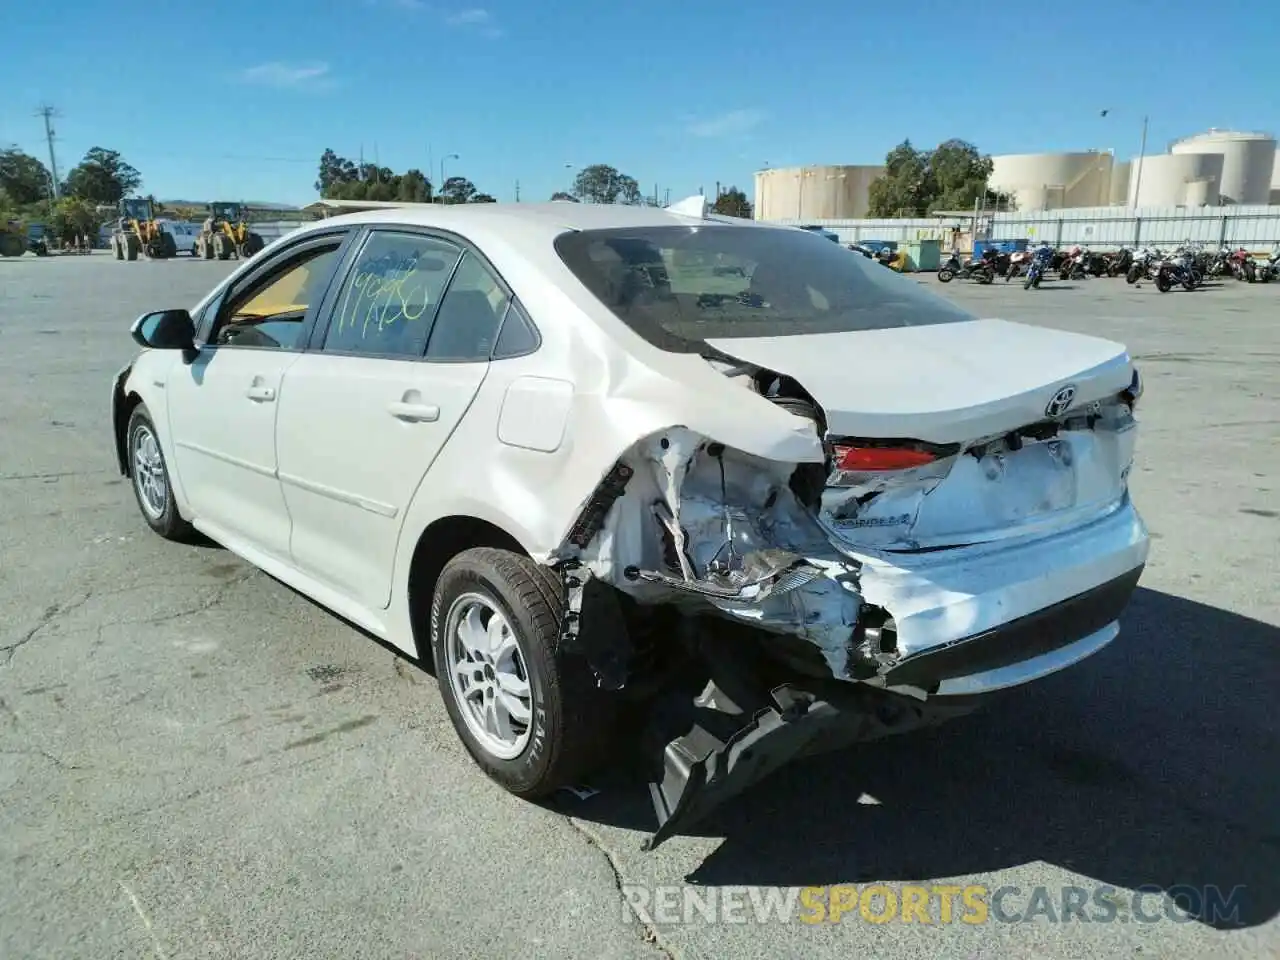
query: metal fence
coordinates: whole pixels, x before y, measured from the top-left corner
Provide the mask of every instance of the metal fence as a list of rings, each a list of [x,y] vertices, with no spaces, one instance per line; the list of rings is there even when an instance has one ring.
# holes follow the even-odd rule
[[[1168,246],[1190,242],[1214,246],[1244,247],[1255,252],[1269,252],[1280,240],[1280,206],[1232,206],[1228,207],[1116,208],[1109,207],[980,214],[976,230],[980,239],[1006,240],[1026,238],[1059,246],[1079,244],[1102,250],[1128,246]],[[922,218],[806,221],[780,220],[776,223],[819,225],[837,234],[843,243],[883,240],[902,243],[928,239],[940,240],[948,248],[958,231],[968,239],[974,227],[973,218],[951,216]]]

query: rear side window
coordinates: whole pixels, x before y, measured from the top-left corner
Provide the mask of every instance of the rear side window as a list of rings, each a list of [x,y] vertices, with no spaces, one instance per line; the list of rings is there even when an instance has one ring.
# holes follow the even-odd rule
[[[448,289],[431,332],[426,354],[427,360],[444,361],[488,361],[493,350],[500,323],[507,310],[509,297],[494,276],[474,254],[466,254],[459,266]]]
[[[424,236],[379,231],[371,234],[359,254],[337,298],[322,349],[327,352],[422,358],[444,290],[463,251],[447,241]]]
[[[657,347],[675,352],[703,352],[708,340],[846,332],[968,321],[974,316],[923,288],[915,279],[899,274],[806,230],[711,224],[580,231],[562,234],[554,243],[560,258],[585,286],[622,321]]]

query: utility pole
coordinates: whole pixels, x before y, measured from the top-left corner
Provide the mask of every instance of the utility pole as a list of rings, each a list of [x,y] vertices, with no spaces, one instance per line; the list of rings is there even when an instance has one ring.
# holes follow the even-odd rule
[[[1144,116],[1143,121],[1140,150],[1135,177],[1133,195],[1135,209],[1139,206],[1142,171],[1146,145],[1148,129],[1148,117]]]
[[[518,179],[515,182],[515,202],[520,202],[520,183]]]
[[[60,197],[60,184],[56,160],[56,155],[54,146],[55,134],[52,124],[52,120],[56,113],[55,107],[46,105],[40,108],[35,116],[43,117],[49,154],[52,185],[52,196],[55,201]]]

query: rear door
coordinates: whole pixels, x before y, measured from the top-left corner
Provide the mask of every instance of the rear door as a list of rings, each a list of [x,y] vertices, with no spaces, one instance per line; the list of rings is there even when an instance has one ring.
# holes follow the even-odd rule
[[[352,256],[342,284],[336,285],[325,307],[325,324],[316,330],[311,349],[289,368],[279,410],[278,450],[280,477],[292,524],[291,552],[295,566],[371,610],[388,606],[396,545],[407,509],[420,482],[466,412],[485,377],[499,325],[511,297],[477,252],[457,238],[399,227],[371,229]]]

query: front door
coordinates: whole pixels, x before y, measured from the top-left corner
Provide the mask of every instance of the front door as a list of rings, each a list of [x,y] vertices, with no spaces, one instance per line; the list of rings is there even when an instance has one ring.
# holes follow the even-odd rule
[[[174,366],[166,384],[168,414],[177,476],[195,522],[217,538],[237,538],[287,563],[289,556],[290,523],[277,475],[276,420],[285,371],[299,359],[308,329],[336,265],[343,235],[334,235],[285,248],[232,284],[198,334],[204,340],[193,362]]]
[[[420,482],[462,419],[486,375],[494,341],[510,295],[478,257],[450,239],[388,228],[371,232],[344,281],[325,309],[327,327],[315,348],[286,370],[279,413],[278,448],[281,485],[292,522],[293,565],[373,611],[389,605],[396,547],[407,510]]]

